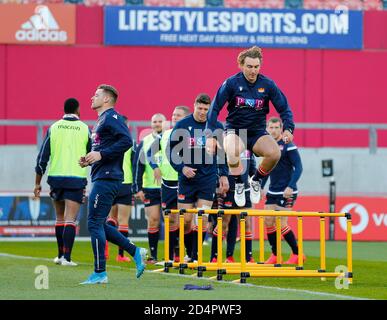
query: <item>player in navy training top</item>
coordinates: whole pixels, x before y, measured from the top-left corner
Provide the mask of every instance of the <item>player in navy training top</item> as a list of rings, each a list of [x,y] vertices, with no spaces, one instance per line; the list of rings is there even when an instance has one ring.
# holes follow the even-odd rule
[[[270,210],[281,210],[288,211],[292,209],[298,194],[297,183],[302,173],[302,162],[296,145],[292,143],[285,144],[282,138],[282,123],[280,118],[273,117],[268,120],[267,126],[267,130],[270,134],[277,142],[281,151],[281,157],[277,165],[272,171],[269,176],[270,182],[269,188],[266,194],[266,198],[265,209]],[[292,254],[285,264],[298,264],[298,246],[293,232],[287,223],[288,217],[281,217],[281,232],[284,238],[292,249]],[[265,222],[268,239],[272,249],[272,256],[264,263],[271,264],[277,264],[276,247],[276,236],[275,217],[265,217]],[[262,188],[264,187],[268,179],[266,176],[262,183]]]
[[[107,283],[108,281],[106,270],[105,247],[106,240],[113,243],[122,248],[134,257],[137,270],[136,275],[138,279],[143,273],[145,268],[145,258],[147,250],[143,248],[138,248],[125,237],[114,227],[106,223],[106,219],[112,206],[113,201],[118,194],[121,184],[124,179],[123,171],[122,167],[123,163],[124,154],[133,144],[130,133],[121,116],[116,112],[114,108],[118,95],[117,90],[113,87],[109,85],[100,85],[92,98],[92,109],[98,112],[98,120],[93,129],[92,138],[92,151],[80,159],[79,163],[81,167],[91,165],[92,188],[89,196],[88,209],[88,229],[91,236],[91,240],[94,256],[94,271],[83,284],[92,284]]]
[[[263,157],[263,161],[259,165],[255,174],[250,181],[250,195],[252,203],[258,203],[260,199],[260,185],[263,178],[268,175],[280,159],[280,151],[275,141],[266,131],[266,116],[269,112],[269,102],[271,101],[284,123],[283,138],[286,144],[292,142],[294,127],[293,116],[285,96],[277,86],[274,81],[259,73],[262,60],[262,53],[259,47],[254,46],[240,53],[238,57],[238,62],[241,72],[226,79],[218,91],[213,101],[208,115],[207,132],[207,137],[211,137],[211,131],[215,129],[216,121],[221,110],[227,101],[228,115],[226,119],[226,129],[227,133],[224,142],[230,174],[235,176],[237,186],[244,186],[240,176],[243,169],[240,160],[240,155],[246,148],[251,151],[257,156]],[[243,207],[245,203],[245,193],[236,193],[234,198],[238,206]],[[215,140],[210,138],[207,141],[207,149],[210,153],[214,152]]]
[[[178,173],[178,209],[189,209],[194,208],[196,202],[196,208],[210,209],[214,199],[218,177],[218,170],[220,170],[219,175],[219,185],[223,193],[228,190],[227,167],[224,162],[218,166],[217,156],[208,154],[205,150],[206,141],[205,132],[208,111],[211,103],[210,97],[206,94],[200,94],[195,98],[194,109],[194,113],[177,122],[172,132],[168,143],[167,152],[171,165]],[[196,246],[197,244],[197,225],[193,221],[193,214],[185,213],[185,243],[187,250],[187,255],[195,261],[197,258]],[[223,125],[217,121],[216,126],[218,134],[221,138],[223,134]],[[207,222],[203,218],[204,233],[207,228]]]
[[[117,228],[120,233],[124,235],[124,237],[128,237],[129,233],[129,221],[132,210],[133,197],[132,190],[132,186],[135,151],[135,144],[125,153],[123,162],[124,180],[121,185],[119,192],[114,201],[107,220],[107,224]],[[116,257],[116,262],[131,262],[130,258],[124,255],[124,250],[120,246],[118,249],[118,254]],[[109,260],[109,250],[108,241],[106,241],[105,254],[106,259]],[[122,115],[124,122],[128,127],[128,119],[126,116]]]

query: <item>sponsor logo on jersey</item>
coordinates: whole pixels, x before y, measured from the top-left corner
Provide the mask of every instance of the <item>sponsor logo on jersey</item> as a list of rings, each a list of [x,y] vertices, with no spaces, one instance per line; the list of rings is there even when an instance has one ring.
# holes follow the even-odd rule
[[[262,109],[263,108],[264,100],[262,99],[248,99],[238,96],[237,95],[235,106],[239,108],[253,108],[257,110],[257,111]]]

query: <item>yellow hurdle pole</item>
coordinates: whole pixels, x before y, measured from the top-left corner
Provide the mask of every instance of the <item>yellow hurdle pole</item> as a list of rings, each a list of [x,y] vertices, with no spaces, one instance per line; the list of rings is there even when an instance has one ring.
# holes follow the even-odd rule
[[[180,261],[179,262],[181,266],[184,262],[184,253],[185,249],[184,242],[184,213],[180,213],[179,218],[179,257]]]
[[[218,230],[217,243],[217,265],[219,270],[222,269],[222,260],[223,256],[222,247],[223,242],[222,239],[223,234],[222,225],[222,215],[219,214],[217,218],[217,226]]]
[[[240,221],[240,246],[241,254],[240,252],[241,262],[241,266],[240,273],[241,277],[240,279],[240,283],[246,283],[246,278],[250,275],[247,271],[246,264],[246,220],[247,212],[241,212]]]
[[[240,226],[240,248],[241,268],[241,272],[246,272],[246,227],[246,220],[244,215],[242,214],[241,213]]]
[[[169,249],[170,241],[169,236],[170,224],[170,220],[169,211],[167,210],[165,211],[164,220],[164,233],[165,231],[164,238],[164,261],[167,262],[168,262],[170,258],[169,255]]]
[[[320,270],[318,271],[323,272],[327,271],[326,270],[326,246],[325,242],[326,238],[325,231],[325,217],[320,217]],[[323,280],[325,280],[325,278],[320,279]]]
[[[279,216],[296,217],[300,216],[307,217],[345,217],[345,213],[326,213],[322,212],[298,211],[284,211],[272,210],[268,210],[248,209],[247,211],[249,216]],[[240,209],[226,209],[221,211],[223,214],[232,215],[240,215]],[[217,209],[205,209],[203,213],[210,214],[216,214],[220,211]],[[185,213],[192,213],[196,214],[199,209],[185,209]],[[171,210],[171,213],[178,213],[180,210]]]
[[[259,216],[259,249],[260,247],[259,261],[260,263],[264,263],[265,260],[264,255],[264,218],[263,216]]]
[[[299,216],[298,219],[298,259],[298,270],[303,269],[303,218]]]
[[[282,235],[281,234],[281,218],[282,217],[278,216],[276,218],[276,232],[277,250],[277,265],[280,266],[281,266],[282,261],[281,242]]]
[[[201,266],[202,264],[203,246],[203,220],[202,213],[200,210],[198,213],[198,266]]]
[[[352,223],[351,216],[349,213],[346,215],[347,219],[347,258],[348,278],[348,283],[352,284],[353,283],[353,279],[352,260]]]

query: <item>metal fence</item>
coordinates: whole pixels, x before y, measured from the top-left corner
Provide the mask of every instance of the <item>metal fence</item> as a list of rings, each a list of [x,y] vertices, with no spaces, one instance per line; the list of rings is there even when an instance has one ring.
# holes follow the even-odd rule
[[[387,130],[387,124],[373,124],[351,123],[297,123],[297,129],[302,129],[343,130],[368,130],[369,143],[368,146],[370,154],[375,154],[378,147],[378,134],[377,130]],[[37,127],[37,136],[36,141],[39,148],[44,138],[44,127],[49,126],[57,120],[4,120],[0,119],[0,126],[32,126]],[[150,127],[150,121],[129,121],[133,138],[135,140],[137,140],[139,133],[139,128]],[[82,120],[91,127],[95,124],[95,120]]]

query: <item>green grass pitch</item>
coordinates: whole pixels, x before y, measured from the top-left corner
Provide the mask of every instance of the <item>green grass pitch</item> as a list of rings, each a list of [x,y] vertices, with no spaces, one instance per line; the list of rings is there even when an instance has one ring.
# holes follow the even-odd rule
[[[89,241],[83,242],[76,240],[73,251],[73,260],[80,264],[76,267],[67,267],[55,265],[52,261],[56,254],[56,242],[0,242],[0,299],[5,300],[36,299],[90,299],[171,300],[223,300],[294,299],[298,300],[325,299],[333,300],[342,299],[387,299],[387,277],[386,270],[387,254],[387,243],[355,242],[353,248],[353,262],[354,282],[346,289],[335,289],[335,279],[329,278],[322,282],[320,278],[248,278],[247,285],[231,283],[237,276],[225,275],[224,281],[208,280],[215,272],[205,272],[202,279],[190,276],[194,271],[188,269],[183,276],[172,268],[168,274],[151,272],[160,266],[149,266],[141,279],[136,279],[134,262],[124,264],[115,262],[116,246],[110,245],[110,259],[107,267],[109,283],[105,285],[85,286],[78,285],[93,271],[93,263],[91,245]],[[327,271],[334,270],[336,266],[346,264],[346,247],[344,242],[331,242],[327,241]],[[319,269],[319,242],[304,242],[304,249],[307,256],[305,268]],[[35,289],[36,274],[34,269],[40,265],[48,266],[49,275],[48,289]],[[191,291],[183,290],[185,284],[212,285],[215,290],[203,291]],[[208,261],[210,246],[204,246],[205,261]],[[288,258],[289,250],[284,243],[284,258]],[[159,242],[159,258],[163,252],[163,242]],[[239,253],[239,244],[237,244],[235,258]],[[137,243],[137,245],[147,247],[147,243]],[[270,252],[266,243],[266,258]],[[254,241],[253,248],[258,248],[258,243]]]

